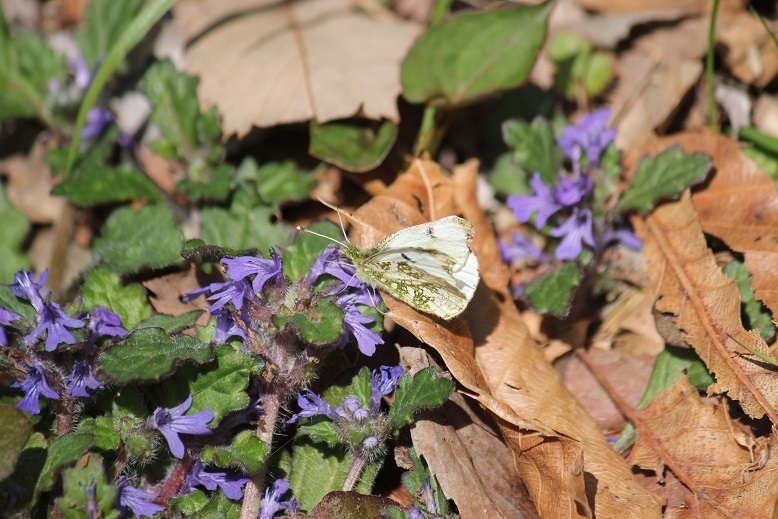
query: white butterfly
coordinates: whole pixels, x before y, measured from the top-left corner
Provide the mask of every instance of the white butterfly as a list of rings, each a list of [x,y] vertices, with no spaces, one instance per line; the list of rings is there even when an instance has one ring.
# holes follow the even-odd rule
[[[479,282],[478,261],[468,244],[473,240],[475,229],[471,223],[457,216],[451,216],[401,230],[389,236],[372,248],[365,248],[339,242],[345,255],[353,262],[357,278],[369,285],[385,292],[420,311],[438,316],[446,320],[454,318],[464,310],[472,298]]]

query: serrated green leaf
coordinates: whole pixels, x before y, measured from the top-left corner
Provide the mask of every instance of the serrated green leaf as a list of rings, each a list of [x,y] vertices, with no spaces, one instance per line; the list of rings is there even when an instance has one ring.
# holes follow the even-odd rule
[[[753,328],[759,330],[761,337],[766,341],[770,342],[775,335],[775,325],[773,322],[771,313],[760,301],[755,298],[755,293],[751,286],[751,276],[744,264],[738,260],[733,260],[723,268],[723,273],[727,276],[736,280],[738,289],[740,294],[742,309],[748,321],[745,325]]]
[[[193,362],[200,365],[213,359],[213,352],[211,346],[186,335],[171,337],[163,330],[158,328],[147,328],[134,331],[120,341],[104,349],[99,355],[97,361],[103,372],[113,383],[122,384],[138,381],[149,381],[158,380],[172,371],[183,362]]]
[[[515,163],[512,157],[512,152],[504,152],[498,156],[490,173],[487,178],[490,184],[499,192],[505,194],[512,194],[523,195],[532,193],[532,189],[530,188],[526,172]]]
[[[214,494],[202,509],[197,513],[190,517],[193,519],[239,519],[240,513],[240,504],[230,500],[220,490]]]
[[[143,6],[145,0],[124,0],[120,3],[113,0],[89,0],[84,16],[84,27],[75,32],[74,36],[90,69],[94,68],[101,59],[105,58],[107,53]]]
[[[270,162],[259,166],[254,158],[248,157],[241,163],[236,175],[236,183],[251,181],[255,183],[257,191],[263,201],[277,206],[285,201],[296,200],[304,200],[308,198],[312,189],[316,186],[316,172],[304,170],[292,160],[287,160],[276,162]]]
[[[88,433],[94,435],[94,446],[104,451],[119,449],[121,439],[115,424],[116,418],[109,416],[101,416],[94,418],[87,418],[79,422],[77,432],[82,433]]]
[[[259,472],[263,467],[270,448],[267,444],[258,439],[253,431],[247,430],[239,433],[234,437],[230,446],[224,447],[206,447],[202,455],[202,461],[213,463],[217,466],[223,468],[239,467],[242,473],[253,474]]]
[[[640,163],[636,172],[630,182],[630,186],[619,201],[618,208],[623,212],[634,209],[643,214],[649,213],[659,200],[668,198],[675,199],[687,188],[704,180],[711,167],[711,158],[703,153],[685,154],[680,146],[675,145],[669,148],[654,158],[644,158]]]
[[[401,377],[395,393],[395,400],[391,407],[389,414],[389,420],[398,428],[412,421],[414,414],[422,409],[438,407],[443,404],[452,392],[454,388],[452,383],[446,379],[436,377],[434,368],[428,368],[418,372],[412,377],[406,374]]]
[[[200,115],[200,108],[197,96],[197,85],[200,79],[177,70],[171,60],[163,60],[155,63],[149,68],[144,77],[144,91],[151,105],[151,110],[150,120],[158,126],[165,137],[166,144],[175,150],[178,158],[187,158],[198,144],[197,133],[197,121]]]
[[[451,16],[431,28],[417,40],[407,55],[400,71],[404,97],[413,103],[426,103],[433,106],[451,107],[471,102],[487,95],[519,86],[526,80],[545,41],[548,17],[554,4],[548,1],[535,6],[518,6]]]
[[[31,323],[36,314],[34,307],[27,301],[17,297],[13,293],[7,285],[0,285],[0,306],[13,311]]]
[[[536,171],[540,173],[545,184],[556,184],[562,159],[561,151],[557,145],[552,128],[548,121],[539,117],[530,123],[520,120],[514,120],[506,121],[503,125],[503,137],[507,145],[512,149],[511,158],[525,173],[525,178],[529,180]]]
[[[280,223],[273,223],[277,213],[272,208],[262,204],[257,194],[245,185],[238,188],[232,197],[232,201],[229,208],[209,207],[202,210],[201,237],[206,243],[239,251],[253,249],[257,249],[264,253],[268,251],[270,247],[282,245],[288,238],[290,230]]]
[[[185,516],[183,517],[193,517],[203,509],[211,499],[201,490],[195,490],[184,496],[171,498],[170,505]]]
[[[65,180],[54,187],[52,194],[66,198],[75,204],[83,206],[139,200],[157,202],[162,200],[162,196],[153,183],[136,169],[128,165],[120,165],[116,167],[109,167],[102,165],[88,167],[77,167]]]
[[[115,509],[116,488],[108,482],[104,471],[102,458],[98,454],[91,453],[76,466],[63,472],[63,496],[54,501],[64,517],[68,519],[79,519],[86,518],[91,514],[108,519],[119,517],[119,511]]]
[[[331,344],[338,341],[343,332],[343,311],[336,303],[335,296],[318,299],[315,304],[304,309],[290,314],[276,314],[273,318],[273,323],[281,329],[287,324],[291,325],[299,337],[310,344],[319,345]]]
[[[189,388],[190,392],[193,396],[193,410],[210,409],[214,416],[213,424],[217,424],[226,413],[246,407],[249,402],[249,398],[245,391],[249,384],[251,375],[261,372],[263,364],[260,358],[243,351],[237,351],[226,345],[216,346],[215,352],[216,356],[214,367],[200,372],[196,375]]]
[[[92,446],[94,438],[91,434],[75,433],[67,433],[51,442],[47,449],[47,454],[44,465],[38,479],[35,489],[34,495],[36,496],[51,489],[60,470],[66,466],[75,462]]]
[[[334,242],[311,233],[303,232],[298,232],[292,241],[287,247],[284,256],[283,266],[285,276],[293,281],[301,279],[309,273],[313,266],[317,257],[322,253],[325,248]],[[340,242],[343,238],[342,230],[331,221],[318,221],[308,227],[309,231],[328,236]]]
[[[372,392],[371,373],[368,368],[362,368],[358,373],[356,377],[353,378],[351,386],[351,394],[356,397],[365,409],[370,409],[372,404]]]
[[[298,430],[299,434],[309,437],[313,442],[325,444],[330,447],[334,447],[345,442],[338,434],[333,422],[326,418],[318,417],[313,419],[310,423],[300,426]]]
[[[527,285],[523,294],[529,301],[535,311],[539,313],[562,316],[567,314],[575,290],[580,283],[581,276],[578,266],[574,263],[567,263],[559,270],[551,273]]]
[[[138,323],[149,316],[152,310],[145,293],[145,289],[140,285],[134,285],[124,286],[119,276],[111,270],[103,268],[96,268],[90,272],[88,277],[82,288],[83,305],[84,311],[90,311],[98,306],[102,306],[115,313],[122,319],[122,324],[128,331],[134,329]]]
[[[26,216],[14,207],[6,195],[4,187],[0,185],[0,221],[4,222],[0,229],[0,256],[3,260],[0,264],[0,282],[7,283],[13,282],[15,273],[19,270],[24,269],[28,270],[32,268],[31,262],[21,249],[30,229],[30,223]]]
[[[0,405],[0,482],[11,474],[15,469],[17,461],[24,447],[30,438],[32,433],[32,423],[25,413],[13,406],[7,405]]]
[[[353,457],[345,452],[343,448],[331,448],[321,444],[316,444],[305,438],[300,438],[295,444],[293,451],[291,473],[289,479],[292,495],[299,501],[301,510],[305,512],[309,511],[329,492],[340,489],[344,480],[353,461]]]
[[[136,328],[161,328],[169,334],[179,333],[186,329],[194,327],[197,320],[204,312],[201,310],[195,310],[177,316],[165,314],[154,314],[137,324]]]
[[[229,165],[221,164],[208,169],[204,179],[198,180],[190,178],[184,179],[177,184],[177,189],[186,195],[191,200],[206,200],[218,202],[226,200],[230,193],[235,172],[235,169]]]
[[[594,52],[590,57],[583,81],[584,88],[587,94],[591,97],[595,97],[603,92],[613,79],[615,64],[615,60],[611,54],[603,52]]]
[[[183,243],[182,233],[176,226],[170,209],[164,205],[155,205],[135,211],[129,208],[115,210],[104,226],[101,237],[94,242],[93,263],[106,266],[120,273],[133,273],[145,268],[163,267],[181,261],[180,251]]]
[[[397,124],[389,120],[379,121],[352,118],[320,124],[313,119],[310,123],[310,136],[309,153],[318,158],[352,172],[364,172],[373,169],[382,163],[391,149],[397,137]]]

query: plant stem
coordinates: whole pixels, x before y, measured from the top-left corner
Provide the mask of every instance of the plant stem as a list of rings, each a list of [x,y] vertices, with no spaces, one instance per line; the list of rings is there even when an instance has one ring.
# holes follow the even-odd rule
[[[711,17],[708,35],[708,45],[706,61],[706,81],[708,102],[709,120],[709,127],[712,132],[718,133],[718,126],[716,109],[714,77],[715,39],[715,29],[719,4],[719,0],[714,0],[711,13]]]
[[[430,145],[434,139],[434,135],[436,131],[436,121],[437,109],[428,105],[424,111],[422,121],[419,130],[414,151],[414,156],[420,156],[425,151],[430,151]]]
[[[453,0],[436,0],[431,13],[428,20],[428,27],[434,24],[450,11],[451,5],[453,4]]]
[[[356,485],[368,461],[356,453],[355,452],[354,459],[343,483],[341,487],[341,491],[352,491]]]

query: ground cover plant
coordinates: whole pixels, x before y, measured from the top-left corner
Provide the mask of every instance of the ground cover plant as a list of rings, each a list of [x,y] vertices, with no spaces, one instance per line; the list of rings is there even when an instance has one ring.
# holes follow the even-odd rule
[[[663,2],[576,0],[492,4],[445,1],[222,0],[13,0],[0,3],[0,249],[0,517],[222,517],[387,517],[774,517],[778,492],[778,385],[774,315],[778,307],[778,122],[776,7],[758,2]]]

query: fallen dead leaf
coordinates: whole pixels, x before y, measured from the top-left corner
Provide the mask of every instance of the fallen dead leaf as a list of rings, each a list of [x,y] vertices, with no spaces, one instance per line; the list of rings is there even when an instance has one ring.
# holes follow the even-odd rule
[[[203,314],[197,320],[197,325],[206,326],[209,319],[208,305],[203,296],[188,303],[181,302],[181,297],[187,293],[204,286],[196,279],[196,268],[192,267],[189,271],[181,273],[175,273],[142,282],[144,287],[154,294],[148,298],[156,312],[176,316],[195,310],[204,310]]]
[[[321,123],[358,115],[377,120],[384,118],[395,121],[399,119],[395,101],[401,90],[399,73],[401,61],[420,29],[417,24],[394,19],[374,19],[359,11],[347,0],[304,0],[297,2],[279,2],[275,0],[245,0],[226,2],[219,0],[186,0],[175,3],[174,12],[177,21],[184,26],[188,41],[193,41],[186,54],[187,70],[200,77],[198,92],[202,105],[217,105],[222,115],[225,135],[245,135],[253,126],[266,127],[314,119]]]
[[[773,95],[762,93],[757,99],[753,108],[753,124],[759,130],[778,138],[778,98]]]
[[[60,218],[66,200],[60,197],[55,197],[50,194],[54,184],[50,170],[43,160],[50,149],[48,145],[39,140],[35,142],[28,156],[17,154],[0,161],[0,174],[7,177],[6,193],[14,206],[25,214],[28,219],[37,224],[51,224]]]
[[[722,13],[717,23],[716,32],[716,38],[723,50],[723,60],[729,72],[742,82],[762,88],[771,82],[778,74],[778,50],[769,35],[755,16],[746,10],[731,10]],[[771,30],[775,32],[777,26],[772,24]]]
[[[752,454],[739,437],[745,434],[731,423],[724,402],[714,405],[704,404],[683,374],[670,386],[659,393],[646,408],[634,412],[637,440],[628,460],[644,469],[656,472],[661,483],[665,466],[693,493],[693,502],[684,506],[698,511],[696,517],[734,517],[767,518],[774,517],[778,492],[778,457],[770,456],[762,467],[755,466]],[[776,449],[775,437],[771,436],[759,442],[758,451]]]
[[[709,394],[726,393],[732,398],[739,401],[744,411],[751,417],[759,418],[767,414],[773,424],[778,424],[778,388],[775,370],[765,368],[764,363],[737,344],[735,340],[765,354],[769,354],[767,346],[757,333],[749,333],[744,329],[740,319],[740,296],[734,280],[726,277],[716,265],[712,254],[706,243],[697,215],[687,192],[680,200],[660,205],[646,218],[633,217],[633,224],[644,245],[644,252],[651,281],[649,288],[657,295],[656,310],[674,317],[678,329],[682,331],[685,341],[693,347],[717,381],[708,388]]]
[[[710,7],[710,0],[578,0],[578,3],[587,10],[610,14],[617,13],[633,12],[655,10],[655,11],[668,10],[680,10],[688,14],[706,12]]]

